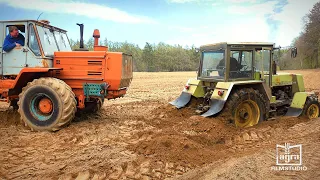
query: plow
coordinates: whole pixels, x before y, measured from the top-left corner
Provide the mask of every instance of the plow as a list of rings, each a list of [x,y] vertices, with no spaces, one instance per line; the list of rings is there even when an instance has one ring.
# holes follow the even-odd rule
[[[306,92],[304,87],[303,76],[299,74],[285,73],[279,72],[275,61],[272,56],[276,50],[273,43],[219,43],[201,46],[200,51],[201,55],[197,77],[193,79],[189,79],[179,97],[170,103],[174,106],[179,109],[192,105],[197,113],[204,117],[217,116],[222,114],[238,127],[248,127],[253,126],[272,117],[284,115],[287,116],[305,116],[311,119],[319,117],[319,105],[317,92]]]

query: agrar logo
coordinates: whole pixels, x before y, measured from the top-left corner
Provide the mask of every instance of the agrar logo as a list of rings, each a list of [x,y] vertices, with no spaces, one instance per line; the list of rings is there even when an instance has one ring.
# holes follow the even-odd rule
[[[296,171],[307,170],[307,167],[303,166],[302,165],[302,146],[301,144],[295,145],[290,145],[289,143],[285,143],[285,145],[281,145],[277,144],[276,147],[276,166],[272,166],[271,169],[272,170],[284,171],[291,170]]]
[[[302,164],[302,146],[301,144],[297,145],[292,145],[291,147],[289,143],[285,143],[285,145],[278,145],[277,143],[276,148],[277,156],[276,165],[296,165],[301,166]]]

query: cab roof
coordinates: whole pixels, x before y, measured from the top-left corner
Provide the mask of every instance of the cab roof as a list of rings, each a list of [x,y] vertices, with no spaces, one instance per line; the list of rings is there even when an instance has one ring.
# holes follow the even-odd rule
[[[237,49],[255,48],[256,50],[256,48],[260,49],[264,47],[274,48],[274,43],[266,42],[222,42],[218,43],[210,44],[200,46],[200,50],[203,51],[221,50],[227,49],[227,47],[229,47]]]
[[[234,45],[243,45],[258,46],[274,46],[274,43],[270,42],[218,42],[220,43],[216,43],[203,45],[201,47],[215,46],[219,46]]]
[[[66,30],[59,28],[43,22],[41,22],[41,20],[36,21],[38,20],[10,20],[8,21],[0,21],[0,23],[11,23],[26,22],[32,22],[37,24],[40,25],[47,27],[52,28],[56,30],[62,31],[63,32],[67,32]]]

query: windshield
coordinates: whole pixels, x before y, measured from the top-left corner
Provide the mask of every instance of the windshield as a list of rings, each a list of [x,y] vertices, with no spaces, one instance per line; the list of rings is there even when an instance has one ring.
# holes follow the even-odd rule
[[[45,56],[53,57],[55,51],[64,51],[71,51],[71,48],[66,34],[62,32],[54,31],[51,30],[47,28],[39,26],[37,26],[37,28],[41,43],[44,53]],[[59,46],[59,50],[58,48]]]
[[[55,36],[57,41],[58,46],[60,51],[70,51],[72,50],[66,33],[54,31]]]
[[[45,56],[53,56],[55,51],[58,51],[57,45],[54,39],[54,34],[47,28],[39,26],[37,26],[37,28],[40,39],[44,53]]]
[[[224,55],[225,51],[223,50],[219,50],[221,51],[214,51],[206,52],[202,52],[202,59],[203,57],[202,66],[201,77],[212,77],[220,79],[223,79],[224,77],[225,65],[225,60]]]

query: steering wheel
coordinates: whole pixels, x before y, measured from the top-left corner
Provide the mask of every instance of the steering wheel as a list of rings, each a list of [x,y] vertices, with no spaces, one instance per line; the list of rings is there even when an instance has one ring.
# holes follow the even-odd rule
[[[240,65],[242,66],[241,69],[243,68],[245,72],[249,67],[246,65]]]

